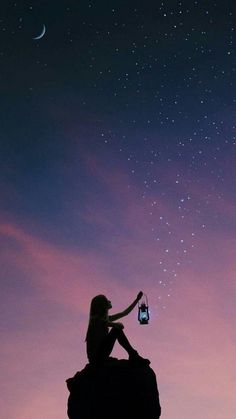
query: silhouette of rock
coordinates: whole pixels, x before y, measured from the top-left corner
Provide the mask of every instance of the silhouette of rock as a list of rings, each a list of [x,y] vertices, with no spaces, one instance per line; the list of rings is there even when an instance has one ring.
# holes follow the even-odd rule
[[[161,414],[161,409],[159,399],[159,395],[155,373],[148,365],[136,365],[127,360],[119,360],[115,358],[109,358],[108,362],[101,366],[92,366],[87,364],[83,370],[76,373],[75,376],[66,380],[68,389],[70,393],[68,400],[68,408],[67,412],[70,419],[154,419],[158,419]]]

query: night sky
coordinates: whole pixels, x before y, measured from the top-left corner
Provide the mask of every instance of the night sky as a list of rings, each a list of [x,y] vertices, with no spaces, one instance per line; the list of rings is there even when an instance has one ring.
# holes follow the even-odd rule
[[[1,412],[6,419],[65,419],[68,393],[64,381],[87,363],[84,340],[91,297],[104,292],[112,301],[115,313],[127,307],[141,289],[147,294],[151,318],[148,326],[138,325],[136,308],[123,322],[129,339],[144,357],[148,357],[157,376],[164,419],[236,419],[235,393],[236,237],[236,114],[235,1],[200,0],[168,1],[82,1],[62,0],[58,2],[40,1],[2,1],[0,8],[0,188],[1,338],[2,401]],[[114,356],[126,358],[126,354],[116,346]]]

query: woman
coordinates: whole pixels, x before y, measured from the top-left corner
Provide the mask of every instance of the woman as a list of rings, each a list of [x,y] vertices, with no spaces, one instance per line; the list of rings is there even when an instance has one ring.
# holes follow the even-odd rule
[[[129,356],[130,362],[140,363],[148,365],[150,361],[141,357],[135,349],[130,344],[123,330],[124,328],[123,324],[115,321],[129,314],[133,309],[142,297],[143,293],[140,291],[131,305],[125,310],[119,313],[112,315],[108,315],[108,310],[112,308],[112,305],[105,295],[97,295],[92,299],[90,307],[90,313],[88,329],[86,335],[87,355],[89,362],[94,364],[102,363],[108,359],[113,349],[116,339],[121,346],[125,349]]]

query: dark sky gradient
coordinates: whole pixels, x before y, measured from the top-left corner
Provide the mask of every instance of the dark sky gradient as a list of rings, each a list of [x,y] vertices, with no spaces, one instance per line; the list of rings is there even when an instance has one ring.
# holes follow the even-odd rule
[[[2,2],[0,8],[0,151],[1,167],[0,176],[1,198],[0,203],[1,289],[3,313],[1,323],[3,342],[1,358],[4,363],[4,404],[1,410],[10,419],[61,419],[65,417],[67,392],[64,381],[87,363],[84,344],[90,299],[101,291],[112,299],[115,311],[126,307],[140,289],[148,294],[151,314],[150,326],[142,328],[136,321],[137,313],[124,320],[127,333],[144,355],[149,357],[158,376],[164,419],[210,419],[235,418],[235,311],[236,188],[235,85],[235,5],[233,1],[96,1],[62,1],[57,4],[46,1]],[[47,31],[41,40],[33,40],[42,30],[44,24]],[[124,353],[116,348],[116,356],[125,357]]]

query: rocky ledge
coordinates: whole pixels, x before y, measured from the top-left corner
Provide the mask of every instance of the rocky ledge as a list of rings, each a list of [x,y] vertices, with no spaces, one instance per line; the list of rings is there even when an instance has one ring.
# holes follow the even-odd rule
[[[94,366],[87,364],[84,369],[76,373],[73,377],[66,380],[67,386],[70,393],[68,400],[68,407],[67,411],[69,419],[154,419],[158,419],[161,414],[161,410],[156,376],[153,370],[147,365],[136,365],[127,360],[119,360],[115,358],[109,358],[109,361],[101,366]]]

